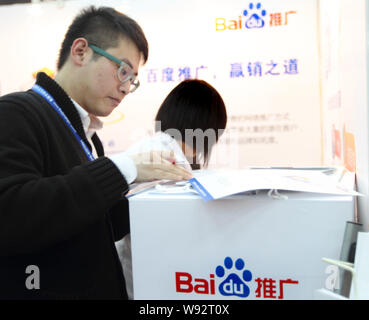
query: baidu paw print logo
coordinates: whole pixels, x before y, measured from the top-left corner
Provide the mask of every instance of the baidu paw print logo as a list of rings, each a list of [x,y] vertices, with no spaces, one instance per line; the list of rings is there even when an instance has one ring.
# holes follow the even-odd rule
[[[234,264],[232,259],[230,257],[226,257],[224,261],[224,266],[220,265],[217,266],[215,272],[217,277],[221,278],[225,277],[225,279],[220,283],[219,287],[219,291],[222,295],[227,296],[231,296],[248,297],[250,293],[250,289],[245,282],[250,282],[252,278],[252,274],[248,269],[244,269],[245,265],[244,261],[240,258],[236,260]]]
[[[253,3],[249,3],[249,12],[248,10],[244,10],[243,15],[248,18],[247,19],[245,23],[245,27],[249,29],[254,28],[260,28],[264,27],[265,23],[264,19],[263,19],[266,15],[266,10],[262,9],[262,7],[261,3],[257,3],[255,6]]]

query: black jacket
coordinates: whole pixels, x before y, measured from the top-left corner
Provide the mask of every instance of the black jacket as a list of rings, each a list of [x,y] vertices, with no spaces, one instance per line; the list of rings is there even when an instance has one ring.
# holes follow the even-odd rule
[[[102,145],[96,134],[92,138],[100,158],[90,162],[74,136],[61,118],[47,102],[38,93],[30,91],[10,94],[0,98],[0,299],[114,299],[127,298],[121,266],[115,248],[114,241],[121,239],[129,231],[128,202],[123,196],[129,188],[124,177],[110,159],[104,157]],[[61,87],[44,73],[39,73],[36,82],[50,93],[64,112],[80,136],[88,144],[78,112],[70,99]],[[25,282],[31,274],[26,273],[26,267],[36,265],[40,273],[40,289],[28,290]]]

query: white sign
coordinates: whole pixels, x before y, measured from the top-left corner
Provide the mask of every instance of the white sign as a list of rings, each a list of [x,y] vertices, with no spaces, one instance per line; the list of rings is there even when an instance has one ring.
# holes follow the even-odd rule
[[[125,99],[122,104],[111,116],[104,120],[106,126],[100,134],[107,154],[123,151],[144,136],[152,133],[154,117],[161,103],[172,88],[186,78],[197,78],[206,80],[218,90],[223,97],[228,111],[228,129],[236,133],[232,135],[225,133],[217,147],[219,152],[214,151],[212,165],[216,167],[259,165],[320,165],[321,154],[318,41],[317,36],[317,1],[274,0],[248,1],[235,0],[231,2],[205,0],[171,1],[165,0],[151,1],[104,1],[104,6],[112,6],[134,18],[142,27],[149,41],[150,51],[148,63],[140,70],[141,88]],[[1,52],[0,67],[0,94],[31,88],[36,72],[46,67],[54,74],[59,47],[68,26],[80,9],[90,4],[101,5],[101,1],[79,1],[53,2],[47,3],[0,6],[0,22],[4,31],[0,35],[0,41],[7,44]],[[232,153],[231,160],[225,145],[236,144],[240,152]],[[23,50],[18,50],[21,42]]]

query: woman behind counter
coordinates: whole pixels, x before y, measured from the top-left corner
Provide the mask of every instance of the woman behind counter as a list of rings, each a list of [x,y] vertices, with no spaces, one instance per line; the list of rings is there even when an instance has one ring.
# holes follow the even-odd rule
[[[155,118],[156,124],[155,133],[154,137],[146,138],[131,147],[127,151],[128,154],[132,154],[156,150],[172,150],[180,163],[190,164],[193,170],[198,168],[207,166],[213,146],[215,145],[226,126],[227,120],[227,114],[224,102],[220,94],[211,85],[204,81],[195,79],[193,80],[186,80],[177,85],[168,95],[163,102],[160,107]]]
[[[156,124],[155,133],[154,137],[146,138],[131,147],[127,151],[128,154],[134,154],[157,150],[169,150],[173,151],[177,164],[181,165],[187,169],[195,169],[206,168],[208,164],[212,148],[218,142],[219,138],[226,126],[227,120],[227,114],[224,102],[219,92],[208,83],[202,80],[193,79],[184,81],[179,84],[170,92],[161,105],[155,118]],[[133,298],[132,268],[130,235],[129,234],[120,241],[115,243],[123,268],[129,300]]]

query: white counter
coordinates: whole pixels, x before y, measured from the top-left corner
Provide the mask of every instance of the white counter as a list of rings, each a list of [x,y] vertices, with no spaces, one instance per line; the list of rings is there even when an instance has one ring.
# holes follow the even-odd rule
[[[288,200],[278,200],[270,198],[264,190],[255,195],[238,195],[205,203],[197,194],[176,195],[152,194],[148,191],[130,198],[130,206],[134,299],[313,299],[314,290],[324,287],[326,276],[325,271],[327,264],[321,261],[321,257],[339,258],[346,220],[352,221],[354,212],[353,196],[336,196],[297,192],[280,192],[288,196]]]

